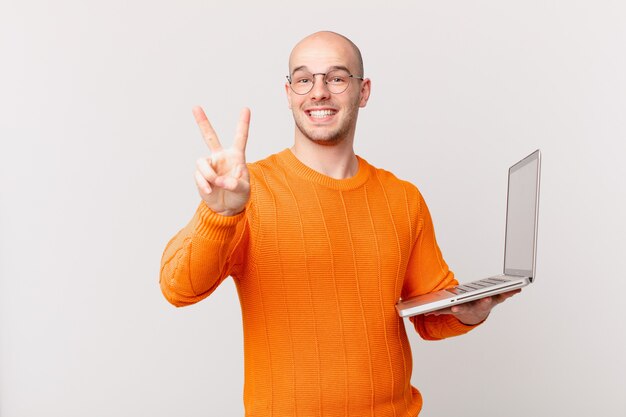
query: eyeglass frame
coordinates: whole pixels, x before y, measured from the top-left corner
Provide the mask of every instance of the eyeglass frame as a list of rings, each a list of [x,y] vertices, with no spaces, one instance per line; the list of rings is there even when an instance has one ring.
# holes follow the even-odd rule
[[[323,75],[323,81],[325,86],[331,94],[341,94],[348,90],[349,84],[347,85],[345,90],[344,90],[339,93],[334,93],[327,87],[328,83],[326,80],[326,75],[335,71],[344,71],[349,72],[345,68],[341,68],[334,68],[329,71],[325,73],[311,73],[312,80],[312,84],[310,89],[305,93],[298,93],[293,89],[291,75],[287,75],[286,77],[290,86],[290,88],[295,94],[300,95],[306,95],[310,93],[313,89],[315,85],[316,81],[316,75]],[[361,81],[365,80],[365,77],[359,77],[352,74],[348,73],[348,78],[353,79],[361,80]]]

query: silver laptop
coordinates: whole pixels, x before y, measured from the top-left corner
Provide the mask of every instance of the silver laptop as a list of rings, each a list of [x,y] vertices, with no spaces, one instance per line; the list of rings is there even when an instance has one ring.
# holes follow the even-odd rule
[[[509,168],[506,219],[504,262],[504,269],[503,274],[487,278],[439,291],[418,296],[398,302],[396,308],[401,318],[425,313],[449,307],[523,287],[533,282],[535,275],[539,195],[541,157],[540,150],[537,150]]]

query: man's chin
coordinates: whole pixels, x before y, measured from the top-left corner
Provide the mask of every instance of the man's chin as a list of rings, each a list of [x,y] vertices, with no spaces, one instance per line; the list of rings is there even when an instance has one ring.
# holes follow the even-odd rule
[[[346,136],[343,132],[314,132],[307,130],[299,129],[303,136],[309,140],[319,145],[326,146],[333,146],[338,144],[344,141]]]
[[[311,137],[307,136],[308,139],[317,144],[323,146],[334,146],[342,142],[345,138],[337,136],[333,137],[327,137],[319,138]]]

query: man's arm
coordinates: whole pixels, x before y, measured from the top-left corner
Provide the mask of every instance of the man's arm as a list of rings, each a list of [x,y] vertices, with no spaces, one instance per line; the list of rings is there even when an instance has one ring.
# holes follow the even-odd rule
[[[432,219],[423,197],[419,194],[419,212],[422,226],[409,264],[408,274],[403,291],[403,298],[407,298],[452,287],[459,284],[445,262],[436,241]],[[422,338],[429,340],[437,340],[466,333],[486,320],[493,308],[522,290],[519,289],[448,308],[435,311],[426,314],[409,317],[411,321]]]
[[[418,233],[409,262],[402,292],[402,298],[404,299],[452,287],[458,283],[445,261],[437,244],[432,220],[429,210],[421,194],[416,189],[418,212]],[[466,333],[481,322],[465,324],[453,315],[449,313],[444,315],[420,315],[409,317],[410,320],[421,337],[427,340],[437,340]]]
[[[247,224],[245,211],[235,216],[222,216],[211,211],[202,201],[194,216],[187,226],[180,231],[166,246],[161,262],[160,281],[161,290],[168,301],[178,307],[195,303],[210,295],[227,276],[235,274],[241,265],[242,253],[246,246],[247,240]]]
[[[190,223],[177,234],[168,244],[164,252],[161,265],[160,283],[163,294],[174,305],[181,306],[194,303],[208,296],[228,275],[232,275],[239,262],[237,249],[243,247],[247,241],[247,224],[244,210],[250,198],[250,182],[248,170],[245,163],[245,148],[247,141],[250,117],[250,110],[242,109],[234,143],[230,149],[224,149],[203,110],[199,107],[194,107],[193,114],[205,141],[211,152],[210,157],[198,159],[195,180],[202,201]]]

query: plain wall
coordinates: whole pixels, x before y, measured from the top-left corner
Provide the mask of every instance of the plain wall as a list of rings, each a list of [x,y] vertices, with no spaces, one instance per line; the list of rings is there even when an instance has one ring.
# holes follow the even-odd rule
[[[0,14],[0,416],[242,416],[243,363],[241,317],[235,287],[229,278],[208,300],[176,310],[161,296],[158,281],[161,254],[168,240],[190,220],[199,201],[193,180],[195,160],[208,153],[190,112],[193,105],[202,104],[225,145],[231,143],[240,107],[249,106],[253,112],[247,157],[252,162],[292,145],[293,125],[284,90],[288,54],[298,39],[323,28],[344,33],[360,46],[372,85],[372,99],[360,113],[355,146],[358,155],[418,185],[428,202],[443,255],[461,282],[501,271],[507,167],[538,147],[543,151],[542,182],[536,283],[494,310],[486,324],[465,336],[438,342],[424,342],[409,328],[414,358],[413,382],[425,397],[423,416],[624,416],[626,379],[625,304],[619,294],[624,278],[626,94],[626,7],[622,1],[386,1],[377,7],[357,2],[281,2],[224,6],[222,1],[60,1],[2,2]]]

